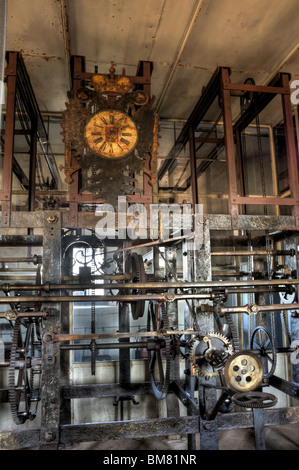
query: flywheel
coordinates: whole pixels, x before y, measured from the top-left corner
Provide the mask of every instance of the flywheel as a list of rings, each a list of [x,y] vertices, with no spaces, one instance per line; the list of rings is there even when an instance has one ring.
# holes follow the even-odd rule
[[[226,363],[224,369],[224,375],[227,385],[232,389],[238,392],[248,392],[253,390],[261,384],[263,377],[263,367],[261,361],[257,355],[248,351],[244,350],[236,353],[231,356]]]

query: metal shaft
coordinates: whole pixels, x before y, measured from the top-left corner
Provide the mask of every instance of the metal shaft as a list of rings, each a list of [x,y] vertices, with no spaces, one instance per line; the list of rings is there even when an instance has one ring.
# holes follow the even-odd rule
[[[128,343],[108,343],[96,344],[95,349],[123,349],[142,348],[146,348],[148,343],[144,342],[130,342]],[[90,350],[90,345],[88,344],[64,344],[59,347],[63,350]]]
[[[295,310],[299,309],[299,303],[294,303],[290,304],[281,304],[263,305],[249,304],[244,306],[232,307],[226,307],[220,308],[220,316],[223,317],[227,313],[233,313],[231,314],[240,313],[245,313],[250,315],[254,315],[260,312],[290,310]]]
[[[299,284],[299,279],[273,279],[275,280],[262,279],[258,280],[230,281],[222,281],[186,282],[182,281],[176,282],[155,282],[133,283],[104,283],[97,286],[100,289],[111,289],[116,290],[125,289],[145,289],[149,290],[172,289],[198,289],[217,288],[242,287],[265,286],[274,286],[297,285]],[[53,290],[86,290],[94,288],[95,284],[53,284],[47,283],[43,285],[19,285],[4,284],[0,285],[0,290],[4,291],[19,290],[43,290],[46,292]]]
[[[211,252],[211,256],[257,256],[261,255],[280,256],[294,256],[295,254],[295,250],[291,249],[292,250],[279,250],[267,252],[266,250],[246,251],[247,250],[237,251],[227,251],[215,252]]]
[[[195,299],[214,299],[215,295],[210,293],[204,294],[181,294],[166,293],[162,294],[134,295],[99,295],[77,296],[53,296],[49,297],[45,296],[23,296],[25,297],[16,296],[0,297],[0,304],[24,303],[32,303],[41,302],[45,303],[52,302],[88,302],[99,301],[122,302],[135,302],[141,300],[151,300],[163,302],[172,302],[176,300]]]

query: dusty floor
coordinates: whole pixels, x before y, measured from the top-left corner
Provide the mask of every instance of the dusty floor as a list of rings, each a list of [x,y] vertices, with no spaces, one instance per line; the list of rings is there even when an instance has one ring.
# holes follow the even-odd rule
[[[169,438],[164,438],[131,439],[123,440],[115,440],[75,444],[71,447],[66,448],[60,447],[59,450],[106,450],[143,450],[148,451],[153,450],[187,450],[187,444],[186,437]],[[276,427],[265,427],[265,434],[267,450],[299,450],[299,424]],[[253,430],[248,429],[244,430],[236,429],[238,430],[223,431],[219,432],[219,441],[218,446],[219,450],[255,450],[255,442]],[[200,450],[199,434],[197,437],[197,450]]]

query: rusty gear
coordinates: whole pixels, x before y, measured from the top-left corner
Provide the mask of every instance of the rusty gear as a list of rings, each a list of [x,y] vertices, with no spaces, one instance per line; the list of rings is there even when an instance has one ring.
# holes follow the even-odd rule
[[[170,381],[171,363],[171,352],[170,337],[167,335],[160,337],[155,336],[148,341],[148,360],[150,379],[154,395],[159,400],[163,399],[167,396]],[[168,322],[165,304],[160,304],[151,302],[149,306],[148,315],[148,323],[147,327],[148,331],[160,331],[168,329]],[[162,358],[162,350],[164,350],[165,358],[165,366],[163,369]]]
[[[10,358],[9,375],[9,400],[13,421],[18,425],[23,424],[27,419],[32,420],[36,417],[37,404],[40,398],[40,382],[38,387],[34,387],[34,378],[37,373],[41,378],[40,360],[35,359],[35,349],[37,341],[35,335],[35,323],[31,320],[27,325],[24,341],[22,337],[21,326],[21,319],[16,319],[13,334]],[[24,404],[24,410],[20,412],[20,404],[22,397]],[[31,410],[31,406],[34,401],[36,405],[34,411]]]
[[[190,360],[193,364],[196,370],[203,376],[208,379],[214,376],[218,375],[218,371],[222,369],[227,360],[233,352],[232,346],[229,340],[223,335],[219,333],[208,333],[205,335],[201,335],[200,338],[195,340],[190,350]]]
[[[269,393],[259,392],[253,391],[255,392],[239,392],[232,396],[232,401],[237,405],[248,408],[268,408],[276,405],[278,400],[274,395]]]
[[[135,253],[130,253],[127,258],[125,268],[125,272],[131,274],[132,278],[132,283],[138,283],[138,282],[142,283],[146,282],[146,276],[145,272],[143,259],[142,255]],[[144,315],[145,304],[145,300],[140,300],[131,303],[131,308],[133,319],[136,320]],[[146,295],[146,289],[132,289],[127,292],[130,294],[135,294]]]

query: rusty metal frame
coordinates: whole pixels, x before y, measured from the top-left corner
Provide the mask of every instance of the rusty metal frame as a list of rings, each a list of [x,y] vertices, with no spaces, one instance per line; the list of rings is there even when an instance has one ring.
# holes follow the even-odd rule
[[[296,228],[299,228],[299,191],[298,168],[290,94],[290,75],[286,73],[277,74],[266,86],[232,83],[230,79],[231,71],[229,67],[219,67],[215,71],[184,126],[166,159],[159,169],[158,177],[160,181],[166,173],[172,166],[177,156],[189,141],[191,172],[190,180],[193,204],[198,204],[197,178],[198,170],[196,163],[195,133],[197,127],[216,98],[221,97],[224,126],[224,143],[220,142],[216,145],[224,145],[226,152],[226,160],[228,191],[228,207],[231,218],[231,229],[240,229],[239,217],[242,213],[239,206],[243,207],[247,204],[262,205],[291,206]],[[242,194],[242,168],[240,152],[240,134],[251,122],[277,95],[281,95],[281,100],[285,126],[285,133],[289,174],[290,198],[272,197],[246,197],[239,194],[238,187],[240,183],[240,190]],[[245,92],[253,92],[259,95],[254,102],[254,106],[250,106],[234,124],[232,117],[231,96],[240,96]],[[237,152],[235,153],[235,143]]]
[[[6,228],[10,226],[12,198],[12,176],[14,172],[23,179],[24,174],[14,157],[14,136],[18,134],[28,134],[30,139],[30,165],[29,180],[25,177],[29,192],[28,205],[29,211],[34,211],[35,207],[36,164],[37,141],[48,140],[47,134],[38,106],[24,61],[20,52],[13,52],[9,51],[6,55],[7,61],[7,66],[5,70],[5,74],[7,83],[7,93],[6,116],[4,135],[5,136],[4,147],[3,172],[3,186],[0,192],[0,201],[2,205],[2,220],[1,225]],[[17,92],[30,120],[30,129],[24,130],[16,130],[15,125]],[[57,187],[59,177],[57,168],[53,157],[50,152],[45,158],[55,185]]]
[[[255,426],[253,412],[230,413],[226,415],[219,414],[214,421],[200,417],[200,406],[175,382],[170,383],[170,393],[175,394],[186,408],[188,415],[165,418],[145,419],[120,422],[105,422],[74,425],[70,423],[70,418],[68,402],[72,399],[99,396],[116,396],[123,393],[124,387],[128,396],[132,394],[151,394],[149,384],[123,384],[71,386],[63,374],[67,366],[63,361],[60,341],[65,330],[64,307],[69,300],[74,298],[58,295],[56,288],[63,290],[66,286],[61,283],[61,266],[60,229],[68,227],[85,228],[94,228],[99,218],[91,213],[78,212],[78,207],[81,202],[92,202],[92,195],[82,196],[78,193],[79,182],[79,173],[70,193],[69,212],[60,211],[12,212],[9,222],[3,225],[6,219],[5,211],[0,216],[5,237],[0,237],[0,246],[43,246],[44,279],[43,300],[47,305],[48,317],[43,320],[45,338],[43,345],[43,366],[45,373],[43,379],[43,394],[41,406],[41,427],[4,431],[0,430],[0,448],[5,449],[16,449],[40,446],[46,448],[104,439],[121,439],[143,437],[177,435],[186,435],[190,438],[200,431],[203,447],[207,448],[220,430],[250,428]],[[229,215],[203,215],[206,237],[204,246],[197,260],[199,279],[195,282],[176,283],[172,282],[159,284],[159,289],[187,286],[205,289],[218,284],[208,278],[211,269],[210,262],[210,230],[225,230],[230,232],[232,228],[232,215],[236,214],[236,226],[241,230],[277,230],[296,231],[297,225],[294,216],[250,216],[239,214],[238,208],[244,201],[235,204]],[[179,147],[189,142],[193,145],[195,125],[221,91],[221,83],[226,83],[224,91],[225,103],[236,90],[229,81],[221,80],[229,75],[229,69],[217,69],[213,79],[181,134],[172,155],[174,159]],[[269,410],[263,410],[263,426],[273,426],[299,422],[299,409],[294,407]],[[232,124],[229,113],[229,107],[225,104],[227,133],[226,138],[231,150],[235,129]],[[33,235],[29,236],[13,235],[18,228],[43,229],[43,236]],[[150,81],[144,78],[145,68],[149,74],[148,63],[143,64],[136,77],[136,82],[141,86],[150,86]],[[266,102],[277,90],[287,99],[286,87],[278,85],[271,85],[265,93],[267,97]],[[244,281],[220,281],[218,287],[244,287]],[[269,281],[257,280],[249,283],[255,286],[283,284],[282,280]],[[203,321],[212,328],[213,313],[203,312]],[[76,86],[90,75],[82,71],[75,74]],[[193,202],[197,202],[196,185],[196,178],[193,177]],[[83,68],[84,62],[82,58],[76,58],[78,69]],[[213,391],[208,391],[210,402],[214,406]],[[286,280],[285,284],[298,284],[299,280]],[[196,155],[193,151],[192,162],[196,171]],[[287,384],[279,382],[277,388],[283,387],[287,389]],[[232,174],[233,182],[235,168],[230,161]],[[248,123],[240,120],[239,129]],[[151,194],[146,194],[146,201],[151,202]],[[289,124],[289,110],[285,110],[286,118]],[[146,282],[145,287],[158,287]],[[240,85],[238,91],[244,91],[244,85]],[[292,149],[292,137],[288,146]],[[169,296],[169,302],[173,301],[174,297]]]
[[[292,112],[292,107],[290,97],[290,75],[286,73],[281,73],[275,76],[267,86],[262,86],[230,83],[230,72],[228,68],[221,68],[221,92],[223,107],[225,146],[226,150],[228,186],[229,212],[232,218],[232,228],[238,229],[238,217],[240,205],[253,204],[266,206],[271,205],[283,206],[284,205],[292,206],[293,215],[295,218],[296,227],[299,227],[299,193],[298,168]],[[289,174],[290,198],[270,197],[251,197],[239,196],[238,191],[238,183],[236,169],[236,160],[234,147],[236,135],[240,134],[258,113],[260,113],[277,95],[281,95],[282,106],[284,118],[287,155]],[[234,92],[241,92],[243,91],[259,93],[258,97],[254,102],[254,106],[251,105],[238,120],[233,124],[231,110],[231,97]]]
[[[70,228],[78,226],[78,220],[79,204],[88,204],[95,203],[94,194],[80,194],[80,171],[76,171],[72,176],[73,180],[70,184],[69,199],[69,223],[68,225]],[[71,56],[71,70],[73,86],[73,92],[83,85],[84,81],[90,81],[91,79],[97,73],[85,72],[85,56]],[[139,89],[145,90],[150,97],[151,95],[151,76],[153,68],[152,62],[148,61],[140,61],[137,68],[136,75],[128,77]],[[150,182],[150,176],[144,171],[143,178],[143,195],[127,195],[127,199],[129,203],[143,203],[147,209],[152,201],[153,193],[153,188]],[[149,157],[145,163],[145,168],[150,169],[150,159]],[[96,199],[97,203],[105,202],[105,199]]]

